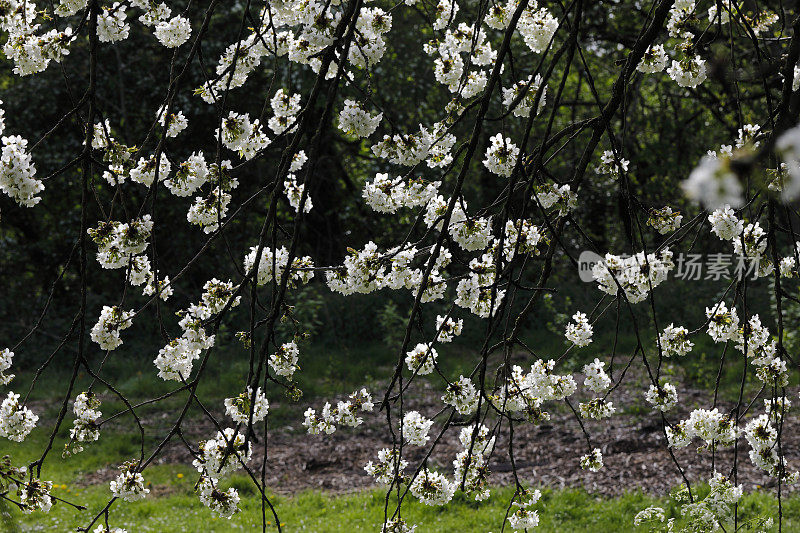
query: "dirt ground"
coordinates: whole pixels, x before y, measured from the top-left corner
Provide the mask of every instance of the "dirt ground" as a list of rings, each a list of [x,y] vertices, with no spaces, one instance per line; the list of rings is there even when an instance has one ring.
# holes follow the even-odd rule
[[[515,456],[519,478],[523,483],[554,488],[581,487],[596,495],[613,495],[636,489],[662,496],[682,482],[681,476],[665,445],[660,416],[647,408],[642,396],[647,387],[642,379],[631,379],[631,385],[616,390],[611,398],[618,410],[610,420],[584,422],[594,445],[603,452],[604,466],[597,474],[579,468],[579,457],[588,452],[588,445],[573,414],[563,405],[545,406],[551,413],[551,420],[544,423],[516,425],[514,434]],[[376,413],[365,417],[365,423],[357,429],[341,428],[331,435],[309,435],[302,432],[302,416],[298,417],[296,425],[273,430],[269,432],[267,471],[268,485],[276,492],[290,494],[309,489],[320,489],[335,493],[348,492],[374,487],[373,479],[365,474],[364,465],[375,458],[378,450],[391,444],[384,436],[385,417]],[[676,457],[691,483],[708,480],[712,471],[712,454],[707,451],[698,452],[699,441],[694,441],[689,447],[675,451]],[[737,457],[739,482],[748,490],[773,486],[774,482],[751,464],[745,439],[740,439]],[[502,431],[490,464],[492,485],[513,484],[511,465],[508,454],[508,431]],[[428,461],[433,466],[452,473],[452,461],[461,448],[456,427],[444,436]],[[799,416],[789,414],[784,425],[783,449],[790,471],[800,467],[800,438],[797,431]],[[406,410],[415,409],[431,417],[442,406],[435,391],[422,389],[406,400]],[[683,410],[669,413],[673,422],[695,408],[710,408],[710,402],[701,391],[684,387],[679,396]],[[157,461],[161,463],[191,463],[191,457],[185,448],[175,443]],[[720,450],[713,459],[717,470],[728,475],[734,463],[735,449],[731,447]],[[206,438],[215,431],[211,424],[197,423],[184,434],[190,439]],[[423,458],[428,448],[406,447],[403,454],[413,466]],[[110,469],[87,475],[86,482],[113,477],[117,472]],[[251,466],[260,465],[265,449],[260,441],[255,447]],[[763,411],[763,403],[759,400],[743,420]],[[733,407],[721,401],[717,406],[724,411]],[[797,398],[797,390],[790,390],[790,398]],[[318,409],[323,399],[312,405]]]

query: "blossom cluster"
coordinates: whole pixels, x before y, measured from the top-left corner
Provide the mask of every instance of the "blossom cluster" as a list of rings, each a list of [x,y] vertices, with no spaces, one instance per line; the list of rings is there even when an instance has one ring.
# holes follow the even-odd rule
[[[630,303],[638,303],[646,299],[649,293],[664,281],[669,273],[675,266],[672,260],[672,253],[668,248],[664,248],[659,254],[641,252],[628,257],[621,257],[607,252],[603,260],[594,265],[592,269],[593,278],[598,282],[598,288],[605,293],[615,296],[621,288]]]
[[[670,448],[679,448],[688,446],[695,437],[704,441],[706,446],[710,447],[715,445],[730,446],[735,442],[738,436],[738,431],[732,418],[722,413],[716,408],[711,410],[696,409],[691,412],[689,418],[678,423],[671,427],[665,428]]]
[[[384,135],[381,140],[372,146],[371,150],[375,156],[397,165],[413,167],[424,161],[429,168],[434,169],[448,166],[454,160],[451,151],[456,141],[456,136],[448,132],[447,124],[437,123],[429,128],[421,124],[418,132],[389,135]]]
[[[504,385],[494,400],[495,404],[510,412],[518,412],[531,421],[548,420],[550,415],[542,409],[544,402],[554,400],[562,400],[572,395],[577,390],[577,384],[571,375],[559,375],[552,373],[555,366],[555,360],[544,361],[540,359],[532,363],[530,371],[526,374],[521,366],[514,365]]]
[[[203,477],[218,480],[226,475],[234,472],[249,462],[252,457],[252,444],[246,440],[244,436],[232,428],[227,428],[222,431],[218,431],[215,438],[200,442],[198,451],[192,464]]]
[[[684,484],[671,495],[680,508],[680,515],[684,518],[685,530],[692,531],[714,531],[721,530],[724,524],[731,519],[736,505],[743,495],[742,485],[735,485],[719,472],[715,472],[708,482],[710,489],[709,493],[703,498],[692,498],[688,489]],[[664,508],[658,507],[649,507],[636,514],[632,524],[637,527],[649,527],[651,531],[675,531],[675,518],[667,518],[667,514]],[[752,526],[762,531],[770,529],[772,525],[771,518],[767,520],[755,520],[751,522]]]
[[[99,410],[101,403],[98,397],[91,390],[77,395],[73,407],[73,411],[76,417],[70,430],[70,443],[65,445],[64,455],[78,453],[84,449],[81,443],[96,441],[100,438],[100,427],[98,422],[103,413]]]
[[[541,496],[541,490],[522,489],[517,496],[512,505],[513,512],[508,517],[509,526],[516,530],[524,530],[538,526],[539,522],[538,510],[530,508],[540,500]]]
[[[226,410],[226,414],[232,418],[236,423],[247,424],[251,420],[255,423],[265,419],[268,413],[269,407],[269,403],[266,397],[262,392],[260,387],[254,391],[248,386],[245,391],[233,398],[225,398],[224,403]]]
[[[224,282],[213,278],[205,283],[203,287],[204,291],[199,303],[193,304],[175,314],[180,317],[179,325],[183,331],[181,336],[173,339],[160,349],[153,362],[159,371],[158,376],[165,380],[185,380],[189,378],[195,360],[199,359],[202,352],[211,348],[215,341],[215,336],[206,334],[205,325],[207,320],[229,308],[238,306],[241,296],[236,295],[238,287],[229,281]]]
[[[22,442],[35,427],[39,417],[30,409],[19,401],[20,395],[10,391],[0,406],[0,437],[4,437],[16,442]]]
[[[128,328],[133,325],[132,319],[135,314],[133,310],[129,311],[123,311],[118,307],[104,306],[97,323],[93,327],[91,331],[91,339],[99,345],[102,350],[113,350],[119,347],[123,342],[120,335],[120,331]]]
[[[780,424],[785,413],[789,406],[788,400],[779,404],[769,399],[765,400],[766,408],[766,413],[753,417],[745,426],[743,431],[745,439],[750,447],[749,456],[754,465],[772,477],[782,477],[785,483],[790,484],[795,483],[800,475],[797,471],[789,472],[787,468],[786,458],[780,456],[781,448],[778,444],[778,431],[775,426]]]
[[[344,100],[344,106],[339,115],[339,129],[348,135],[359,138],[364,138],[368,137],[374,133],[381,121],[384,113],[379,113],[373,116],[368,112],[364,110],[358,102],[348,99]]]
[[[14,354],[10,349],[6,348],[0,351],[0,385],[6,385],[10,383],[13,379],[15,377],[14,374],[6,374],[5,372],[9,370],[12,366]]]
[[[309,434],[318,434],[323,433],[330,434],[336,431],[336,425],[340,424],[351,427],[357,427],[363,423],[363,419],[356,414],[360,411],[365,412],[371,412],[374,406],[371,396],[366,389],[362,389],[351,394],[348,400],[339,402],[335,407],[326,402],[319,415],[313,408],[309,408],[304,412],[305,419],[303,424],[307,429]]]
[[[494,174],[505,177],[510,177],[517,162],[520,150],[512,141],[509,137],[504,137],[499,133],[490,138],[490,146],[486,152],[486,156],[483,162],[485,167]]]
[[[110,489],[114,497],[120,498],[128,502],[134,502],[145,498],[151,489],[145,487],[144,478],[138,470],[136,461],[129,461],[120,466],[120,475],[115,479],[110,482]]]
[[[567,324],[565,335],[568,340],[578,347],[584,347],[589,345],[592,341],[593,328],[585,314],[581,312],[576,312],[572,318],[574,321]]]
[[[0,190],[13,199],[21,206],[32,207],[40,202],[42,197],[36,196],[45,189],[42,181],[35,178],[36,170],[32,157],[28,150],[28,141],[20,136],[16,135],[7,136],[3,135],[5,128],[2,109],[0,109],[0,131],[2,147],[0,151]]]
[[[274,249],[269,246],[256,246],[250,248],[249,252],[244,258],[243,263],[246,274],[252,275],[253,268],[257,258],[259,258],[257,271],[255,275],[257,285],[263,285],[270,282],[280,283],[289,262],[289,251],[283,246]],[[290,287],[307,283],[314,277],[313,262],[309,256],[295,257],[292,261],[289,271],[288,283]]]

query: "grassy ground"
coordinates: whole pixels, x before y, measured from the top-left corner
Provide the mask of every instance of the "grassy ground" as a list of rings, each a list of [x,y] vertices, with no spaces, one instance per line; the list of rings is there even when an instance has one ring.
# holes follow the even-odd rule
[[[219,532],[260,530],[261,518],[260,500],[248,478],[238,473],[224,480],[223,487],[234,486],[240,491],[242,511],[230,521],[218,518],[200,504],[193,490],[196,474],[189,465],[163,464],[148,468],[144,476],[152,493],[141,502],[116,504],[112,513],[111,525],[125,528],[130,532]],[[27,531],[67,532],[84,525],[104,507],[110,496],[106,479],[99,483],[93,474],[104,468],[115,468],[120,461],[137,453],[134,436],[111,433],[80,454],[64,459],[60,455],[59,440],[42,473],[42,478],[54,481],[53,495],[88,507],[87,511],[80,512],[64,504],[56,504],[49,514],[24,515],[8,506],[0,512],[0,532]],[[546,491],[537,507],[542,521],[537,532],[609,532],[634,531],[632,520],[637,512],[651,505],[663,506],[670,517],[680,518],[679,508],[668,498],[657,499],[640,493],[629,493],[617,498],[600,498],[578,490]],[[340,532],[378,532],[383,519],[385,494],[379,490],[345,495],[330,495],[319,492],[307,492],[293,496],[271,495],[285,531]],[[408,521],[419,525],[418,533],[460,531],[499,532],[512,491],[507,488],[496,488],[490,499],[480,503],[468,500],[458,494],[446,507],[426,507],[409,497],[404,504],[404,516]],[[47,438],[42,430],[36,430],[24,444],[1,443],[0,453],[10,453],[19,465],[37,458]],[[777,516],[776,502],[773,496],[759,493],[745,495],[740,506],[740,517],[744,520],[761,515]],[[800,531],[800,496],[784,499],[784,531]],[[277,530],[274,517],[268,513],[270,530]]]
[[[107,482],[93,483],[92,475],[104,468],[115,468],[123,461],[139,455],[138,435],[104,431],[102,438],[79,455],[63,460],[60,455],[72,419],[69,415],[42,472],[42,478],[54,481],[54,495],[89,507],[82,514],[65,505],[56,505],[49,515],[36,514],[25,516],[10,508],[0,515],[0,531],[72,531],[105,505],[110,495]],[[211,512],[200,505],[193,490],[196,475],[188,465],[167,464],[150,467],[144,474],[153,493],[143,502],[116,506],[111,525],[134,531],[216,532],[260,530],[261,506],[251,484],[244,477],[234,477],[226,481],[240,489],[242,512],[230,521],[214,518]],[[317,399],[331,399],[365,385],[374,389],[390,372],[398,354],[378,342],[353,348],[338,346],[333,349],[306,347],[298,379],[305,396],[297,406],[280,396],[271,397],[271,427],[297,424],[298,408]],[[657,500],[635,492],[615,499],[600,499],[581,491],[547,492],[538,506],[542,522],[537,531],[582,532],[631,531],[633,515],[649,505],[662,505],[676,518],[680,512],[667,500]],[[273,496],[286,531],[339,532],[378,531],[383,519],[384,494],[380,491],[338,496],[309,492],[291,497]],[[511,490],[498,488],[491,499],[480,504],[458,497],[445,508],[425,507],[409,498],[404,518],[419,525],[418,533],[442,531],[500,531]],[[215,378],[204,380],[198,393],[209,404],[221,404],[222,399],[243,388],[248,365],[241,355],[220,351],[211,358],[206,374]],[[155,378],[151,362],[140,364],[141,371],[130,372],[130,362],[111,360],[103,371],[129,399],[141,399],[162,394],[175,387]],[[719,347],[699,340],[691,358],[672,360],[666,372],[673,372],[695,386],[708,386],[698,381],[717,377]],[[38,458],[49,437],[42,428],[35,430],[23,444],[0,440],[0,456],[10,453],[15,464],[24,465]],[[42,420],[53,420],[59,406],[53,392],[62,390],[64,375],[47,373],[37,385],[30,399],[40,402]],[[453,344],[440,349],[440,363],[447,374],[467,373],[475,363],[475,357],[463,357],[464,347]],[[564,363],[566,371],[578,371],[585,361],[609,354],[601,348],[610,346],[613,339],[605,339],[602,332],[590,348],[574,352]],[[776,515],[774,498],[763,494],[750,494],[742,503],[740,516],[745,518],[764,513]],[[743,361],[734,359],[722,367],[721,396],[738,396]],[[564,349],[563,338],[540,331],[536,345],[541,358],[554,357]],[[785,531],[800,531],[800,499],[792,498],[784,504]],[[182,394],[154,407],[141,409],[140,414],[150,416],[179,409],[186,397]],[[622,334],[618,347],[622,364],[636,344],[631,334]],[[106,395],[102,409],[106,416],[124,408],[121,401]],[[23,372],[14,382],[28,384],[30,377]],[[76,390],[83,390],[89,381],[82,375]],[[147,440],[146,452],[156,444]]]
[[[241,511],[230,520],[220,519],[198,504],[189,475],[181,475],[169,467],[157,467],[150,472],[153,490],[163,495],[135,503],[118,505],[112,515],[111,525],[125,528],[132,532],[201,532],[255,531],[261,529],[261,511],[259,499],[254,495],[247,480],[240,477],[229,479],[227,483],[238,487],[242,496]],[[609,532],[634,531],[632,520],[637,512],[650,505],[663,505],[669,516],[680,519],[679,510],[668,501],[654,499],[635,492],[612,500],[597,498],[581,491],[545,491],[537,507],[541,520],[538,532]],[[340,532],[378,532],[382,523],[385,501],[383,492],[373,491],[341,496],[331,496],[316,492],[309,492],[291,497],[274,496],[272,500],[285,531]],[[488,532],[500,530],[508,501],[513,493],[508,489],[497,489],[488,501],[477,503],[458,496],[445,507],[428,507],[410,499],[404,506],[404,518],[417,525],[419,533],[461,531]],[[47,515],[36,514],[25,516],[15,511],[5,516],[6,531],[71,531],[86,523],[86,515],[59,504]],[[101,509],[109,494],[104,488],[71,489],[65,483],[54,493],[87,503],[90,510]],[[763,494],[749,494],[740,503],[740,517],[744,520],[765,513],[775,515],[775,500]],[[793,498],[784,502],[784,531],[798,531],[800,527],[800,500]],[[277,530],[274,518],[268,513],[268,530]]]

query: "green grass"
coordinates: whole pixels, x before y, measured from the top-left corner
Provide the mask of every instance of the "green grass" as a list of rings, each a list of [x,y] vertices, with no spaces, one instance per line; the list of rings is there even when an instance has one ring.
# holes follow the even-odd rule
[[[72,419],[68,414],[42,472],[42,478],[55,482],[54,495],[89,507],[82,514],[65,505],[57,504],[49,514],[22,515],[15,510],[6,508],[8,522],[0,511],[0,531],[71,531],[86,524],[107,502],[110,495],[107,481],[91,484],[92,476],[101,469],[115,469],[122,462],[139,456],[139,434],[131,434],[132,425],[105,429],[99,442],[87,446],[83,453],[64,459],[60,456]],[[134,531],[216,532],[260,530],[261,502],[246,478],[237,475],[223,482],[240,490],[242,512],[229,521],[217,518],[200,504],[193,490],[197,475],[189,465],[166,464],[150,466],[144,474],[152,492],[145,501],[114,506],[111,525]],[[290,403],[277,388],[270,389],[271,427],[296,424],[304,406],[340,397],[364,385],[374,390],[390,374],[399,354],[379,341],[352,346],[303,346],[298,384],[305,394],[299,403]],[[680,523],[680,511],[667,499],[656,499],[636,492],[612,499],[599,498],[579,490],[547,491],[538,505],[541,521],[538,532],[602,532],[633,531],[632,520],[637,511],[651,505],[661,505]],[[308,492],[291,497],[270,495],[286,531],[338,532],[379,531],[383,519],[384,495],[380,490],[342,496]],[[410,498],[404,505],[404,518],[419,525],[418,533],[445,531],[500,531],[511,492],[509,488],[497,488],[487,502],[477,503],[458,496],[445,508],[425,507]],[[213,353],[197,394],[213,407],[243,388],[248,371],[247,354],[230,343],[220,343],[227,347]],[[694,349],[688,357],[670,359],[663,368],[665,377],[701,387],[713,387],[722,347],[699,335]],[[173,389],[177,384],[157,379],[151,361],[145,360],[131,373],[130,361],[111,359],[103,372],[129,400],[150,398]],[[140,408],[139,414],[150,419],[144,451],[149,452],[185,402],[186,392],[157,405]],[[474,346],[456,343],[439,347],[439,365],[449,375],[467,374],[477,362]],[[0,440],[0,456],[10,454],[18,466],[38,459],[49,437],[40,426],[21,444]],[[64,372],[47,372],[32,393],[31,400],[45,402],[38,413],[45,420],[53,420],[60,406],[53,392],[63,390]],[[590,348],[572,351],[563,366],[568,371],[577,371],[594,357],[608,357],[614,334],[602,329]],[[743,363],[739,354],[730,348],[721,379],[721,398],[738,396]],[[764,514],[776,515],[776,500],[768,494],[749,494],[742,501],[739,514],[745,519]],[[566,348],[562,336],[541,330],[529,343],[543,359],[555,357]],[[800,498],[793,497],[784,501],[784,531],[800,531]],[[621,333],[618,345],[618,361],[623,365],[636,343],[630,331]],[[122,401],[105,393],[102,408],[105,415],[124,409]],[[75,390],[83,390],[90,381],[81,375]],[[22,372],[17,383],[29,383],[30,376]],[[749,374],[746,389],[757,386]],[[189,418],[201,416],[195,408]],[[647,346],[648,358],[656,348]],[[635,413],[638,406],[627,407]]]
[[[134,503],[116,503],[111,514],[111,525],[124,528],[131,532],[220,532],[261,530],[261,505],[257,492],[247,476],[238,473],[222,481],[222,487],[235,486],[241,496],[240,512],[231,521],[216,517],[200,503],[193,491],[197,473],[188,465],[165,464],[149,467],[144,474],[151,493],[145,500]],[[136,435],[106,432],[100,441],[87,447],[83,453],[64,459],[60,454],[63,438],[58,438],[42,472],[42,478],[54,481],[53,495],[88,507],[82,512],[63,504],[56,504],[50,513],[25,515],[8,506],[0,510],[0,531],[46,531],[66,532],[85,525],[104,507],[110,497],[107,477],[97,483],[95,473],[105,468],[114,471],[120,462],[138,455]],[[658,499],[635,491],[616,498],[602,498],[580,490],[544,490],[542,499],[537,505],[541,520],[539,532],[584,532],[591,533],[633,531],[632,520],[637,512],[651,505],[661,506],[681,525],[679,507],[666,497]],[[385,493],[377,490],[338,496],[311,491],[292,496],[269,494],[286,531],[337,532],[378,532],[383,519]],[[488,501],[474,502],[459,494],[445,507],[428,507],[420,504],[410,495],[403,505],[403,517],[419,526],[418,533],[460,531],[499,532],[513,490],[496,487]],[[26,464],[38,457],[47,439],[45,432],[37,428],[23,444],[0,442],[0,454],[11,454],[16,464]],[[745,496],[740,505],[740,517],[744,520],[761,515],[777,516],[775,497],[767,494],[753,493]],[[784,500],[784,531],[800,531],[800,497],[794,496]],[[270,530],[277,530],[270,512]]]
[[[114,505],[110,525],[138,532],[219,532],[260,530],[261,518],[260,502],[246,478],[235,476],[222,485],[236,485],[242,497],[241,511],[230,520],[220,519],[200,505],[193,491],[193,480],[188,472],[181,477],[171,467],[161,466],[149,471],[153,493],[144,501]],[[537,506],[541,521],[536,532],[585,532],[589,533],[634,531],[632,520],[637,512],[651,505],[664,506],[668,517],[676,518],[676,526],[681,524],[680,512],[671,502],[632,492],[616,498],[599,498],[578,490],[546,491]],[[271,499],[285,531],[340,532],[379,532],[383,519],[385,496],[381,490],[335,496],[315,492],[307,492],[291,497],[272,495]],[[495,489],[491,498],[483,502],[470,501],[458,495],[445,507],[430,507],[419,504],[410,497],[403,505],[403,516],[408,522],[417,524],[419,533],[460,531],[481,532],[499,531],[512,491],[507,488]],[[16,526],[6,526],[10,531],[68,531],[87,524],[87,519],[104,506],[109,494],[105,486],[71,490],[67,484],[54,490],[55,495],[88,504],[89,510],[82,513],[63,505],[56,505],[49,514],[22,515],[13,509],[6,518]],[[775,515],[775,498],[762,494],[748,494],[740,504],[740,517],[744,520],[766,513]],[[784,531],[797,531],[800,526],[800,500],[795,497],[784,501]],[[268,511],[268,530],[276,530],[274,517]]]

